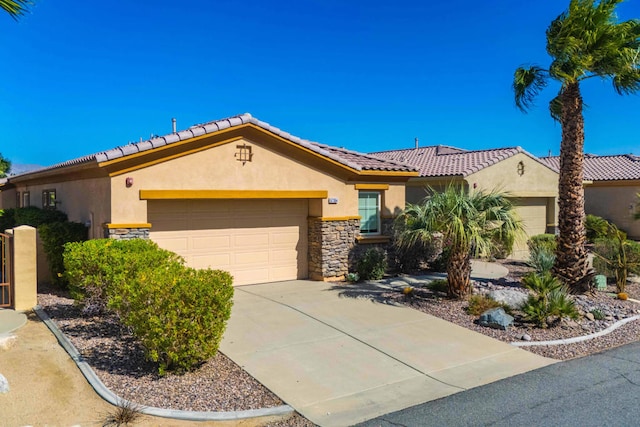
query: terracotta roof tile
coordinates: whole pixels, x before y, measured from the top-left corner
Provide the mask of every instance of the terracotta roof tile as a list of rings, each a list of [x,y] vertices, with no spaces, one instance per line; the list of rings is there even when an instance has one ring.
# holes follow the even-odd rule
[[[584,163],[584,179],[591,181],[607,181],[630,180],[640,180],[640,157],[628,154],[626,155],[614,155],[602,156],[585,154]],[[540,160],[555,170],[559,172],[559,156],[541,157]]]
[[[386,171],[415,172],[416,168],[409,165],[391,160],[386,160],[366,154],[313,142],[299,138],[267,123],[252,117],[248,112],[241,115],[196,125],[182,131],[154,138],[136,143],[132,143],[94,154],[67,161],[48,167],[16,176],[24,176],[37,172],[52,170],[85,163],[96,162],[102,162],[119,158],[186,140],[194,137],[217,132],[221,130],[250,123],[291,142],[358,171],[365,171],[369,170]]]
[[[476,150],[470,151],[448,146],[438,145],[418,148],[370,153],[375,156],[388,161],[397,161],[417,167],[422,177],[457,176],[466,177],[487,167],[520,153],[524,153],[533,159],[539,161],[536,157],[528,153],[520,147],[513,147],[483,150]]]

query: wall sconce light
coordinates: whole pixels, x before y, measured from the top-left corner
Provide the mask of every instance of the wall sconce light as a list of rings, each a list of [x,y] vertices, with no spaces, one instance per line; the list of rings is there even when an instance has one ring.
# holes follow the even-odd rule
[[[125,180],[125,184],[127,188],[132,186],[133,184],[133,178],[131,177],[127,177]]]

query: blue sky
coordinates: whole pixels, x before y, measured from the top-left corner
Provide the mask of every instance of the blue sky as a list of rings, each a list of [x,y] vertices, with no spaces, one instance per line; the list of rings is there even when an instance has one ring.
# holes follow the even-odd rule
[[[468,149],[520,146],[536,155],[559,154],[560,128],[548,115],[547,104],[558,88],[546,88],[533,111],[526,115],[515,109],[510,81],[517,66],[530,63],[548,64],[544,33],[550,21],[566,8],[569,0],[536,2],[493,0],[484,1],[452,0],[446,2],[357,0],[243,1],[218,0],[73,2],[69,0],[38,0],[31,13],[17,23],[5,14],[0,16],[1,59],[0,80],[0,152],[14,162],[47,165],[170,132],[172,116],[181,128],[246,112],[302,138],[365,152],[412,147],[417,136],[421,145],[445,144]],[[608,82],[592,80],[584,84],[586,132],[585,152],[597,154],[640,153],[638,134],[640,96],[619,97]],[[620,19],[640,18],[640,0],[629,0],[618,8]]]

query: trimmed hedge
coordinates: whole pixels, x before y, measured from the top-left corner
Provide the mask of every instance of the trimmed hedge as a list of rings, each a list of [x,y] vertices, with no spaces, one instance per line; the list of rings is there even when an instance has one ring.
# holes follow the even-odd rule
[[[216,354],[231,312],[233,292],[232,278],[229,273],[218,270],[195,270],[174,262],[161,267],[142,271],[132,280],[124,282],[115,298],[110,301],[110,306],[116,310],[125,325],[129,326],[145,348],[149,359],[159,364],[159,372],[162,376],[168,369],[179,373],[191,370]]]
[[[64,265],[66,269],[65,275],[73,298],[82,302],[84,306],[83,311],[85,315],[97,315],[105,311],[109,299],[127,280],[137,275],[140,271],[173,262],[182,262],[182,258],[173,252],[161,249],[152,241],[144,239],[118,240],[114,239],[96,239],[83,242],[67,243],[64,247]]]
[[[218,270],[197,270],[184,266],[182,258],[172,252],[161,249],[152,241],[141,239],[123,240],[101,239],[65,245],[64,258],[66,272],[74,297],[84,303],[86,313],[95,314],[105,309],[114,310],[124,325],[129,327],[145,348],[148,358],[157,363],[160,375],[169,370],[180,372],[192,370],[216,354],[231,311],[233,293],[232,278],[229,273]]]
[[[37,229],[42,242],[45,253],[46,253],[53,284],[63,288],[67,287],[68,282],[64,274],[65,270],[63,254],[64,250],[64,245],[69,242],[78,242],[87,240],[88,228],[83,224],[75,222],[53,222],[40,225]]]

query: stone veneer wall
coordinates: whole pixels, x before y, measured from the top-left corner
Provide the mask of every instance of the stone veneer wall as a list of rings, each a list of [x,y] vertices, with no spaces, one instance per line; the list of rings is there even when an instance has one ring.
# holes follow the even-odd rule
[[[134,239],[137,238],[148,239],[149,237],[150,228],[115,228],[113,229],[105,228],[105,238],[108,238],[124,240]]]
[[[309,277],[313,280],[342,280],[349,271],[349,264],[350,254],[356,243],[356,239],[359,235],[360,219],[335,220],[318,218],[309,218],[308,223],[308,261]]]
[[[381,218],[382,226],[382,235],[378,237],[392,237],[383,242],[372,243],[365,240],[361,240],[351,249],[349,256],[349,271],[354,272],[357,270],[357,261],[363,256],[367,249],[375,247],[378,247],[384,250],[387,254],[388,269],[394,270],[396,267],[395,251],[393,245],[393,225],[395,218]]]

